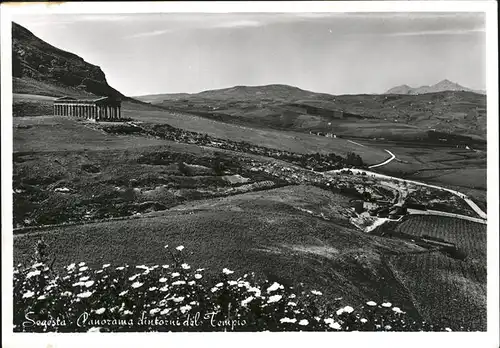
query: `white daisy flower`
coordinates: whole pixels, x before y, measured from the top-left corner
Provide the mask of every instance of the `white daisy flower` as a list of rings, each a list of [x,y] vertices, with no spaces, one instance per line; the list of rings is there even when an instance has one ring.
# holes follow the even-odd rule
[[[297,319],[293,318],[292,319],[285,317],[281,319],[280,318],[280,323],[296,323]]]
[[[102,308],[95,310],[95,313],[99,315],[104,313],[106,310],[103,306]]]
[[[315,290],[311,290],[311,293],[315,295],[320,296],[322,295],[322,292]]]
[[[176,272],[174,272],[171,274],[172,278],[179,277],[180,275],[180,273]]]
[[[87,291],[79,294],[77,294],[77,297],[82,298],[86,298],[90,297],[93,293],[94,292]]]
[[[310,323],[309,322],[307,319],[304,319],[300,320],[298,324],[302,326],[306,326]]]
[[[37,270],[33,271],[28,272],[28,274],[26,276],[27,279],[31,278],[31,277],[40,275],[41,273],[41,271]]]
[[[192,307],[188,304],[184,306],[182,306],[181,305],[180,310],[182,314],[183,314],[188,311],[192,309]]]
[[[152,315],[153,315],[161,311],[159,308],[154,308],[152,309],[148,312]]]
[[[191,266],[190,266],[186,263],[184,263],[180,266],[184,269],[187,270],[191,268]]]
[[[267,288],[267,293],[269,293],[277,290],[281,288],[283,288],[283,286],[276,282],[275,281],[272,285]]]
[[[235,272],[228,269],[229,268],[224,268],[222,272],[227,275],[233,274]]]
[[[387,303],[382,303],[382,305],[380,306],[387,308],[391,307],[393,305],[389,302],[385,302]]]
[[[272,295],[274,296],[270,296],[267,302],[270,303],[272,303],[280,301],[282,299],[282,295]]]
[[[194,277],[196,279],[201,279],[202,277],[202,275],[200,274],[195,274]]]
[[[131,286],[134,288],[138,288],[142,286],[144,283],[136,282],[134,282]]]
[[[366,304],[369,306],[375,306],[378,304],[376,302],[372,301],[368,301]]]
[[[91,280],[89,281],[88,281],[84,283],[85,287],[89,288],[90,287],[96,282],[92,280]]]
[[[241,301],[241,305],[244,307],[246,307],[248,303],[250,303],[254,298],[255,297],[251,296],[245,299],[246,300]]]
[[[180,245],[181,246],[176,247],[176,250],[181,251],[184,249],[184,246]]]

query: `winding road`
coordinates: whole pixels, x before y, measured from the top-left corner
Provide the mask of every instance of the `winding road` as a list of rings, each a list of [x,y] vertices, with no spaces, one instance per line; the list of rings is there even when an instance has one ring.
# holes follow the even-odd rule
[[[385,165],[389,163],[397,157],[390,151],[386,149],[385,150],[391,157],[388,159],[378,164],[372,165],[367,168],[374,168],[379,167]]]

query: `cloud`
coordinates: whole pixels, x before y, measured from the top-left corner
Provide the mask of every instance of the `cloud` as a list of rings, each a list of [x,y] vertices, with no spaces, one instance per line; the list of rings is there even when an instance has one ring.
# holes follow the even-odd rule
[[[231,28],[250,27],[257,27],[263,25],[263,23],[259,21],[251,20],[239,20],[237,21],[233,21],[222,23],[215,24],[211,27],[214,28]]]
[[[152,31],[139,33],[128,36],[125,38],[137,38],[146,37],[157,36],[172,32],[172,30],[168,29],[164,29],[166,30],[154,30]]]
[[[469,29],[461,30],[463,29],[440,30],[426,30],[407,32],[400,32],[388,33],[384,36],[413,36],[436,35],[458,35],[478,33],[485,33],[485,28],[475,28],[473,29]]]

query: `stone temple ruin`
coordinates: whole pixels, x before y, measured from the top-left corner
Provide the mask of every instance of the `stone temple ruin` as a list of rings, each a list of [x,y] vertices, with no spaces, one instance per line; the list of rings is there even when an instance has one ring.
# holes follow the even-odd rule
[[[71,116],[80,118],[84,118],[95,121],[104,120],[108,121],[119,120],[122,118],[121,113],[121,99],[110,97],[101,97],[93,99],[78,99],[71,97],[62,97],[55,100],[53,105],[54,111],[54,115]]]

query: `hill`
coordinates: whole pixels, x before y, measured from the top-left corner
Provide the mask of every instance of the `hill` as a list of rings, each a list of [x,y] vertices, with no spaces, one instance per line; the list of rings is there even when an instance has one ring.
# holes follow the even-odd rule
[[[12,27],[12,39],[13,93],[18,93],[51,96],[61,96],[65,95],[78,96],[86,96],[90,95],[124,97],[121,93],[108,84],[104,73],[99,67],[89,63],[77,55],[57,48],[40,39],[27,29],[13,22]]]
[[[394,87],[388,90],[385,94],[392,94],[415,95],[429,93],[435,93],[449,91],[463,91],[476,93],[481,94],[486,94],[486,92],[481,90],[473,90],[469,88],[460,85],[454,82],[445,79],[435,84],[430,86],[422,86],[415,88],[413,88],[407,85],[402,85]]]
[[[434,131],[477,137],[485,140],[486,130],[486,96],[468,91],[446,91],[414,95],[409,93],[385,95],[341,95],[337,96],[303,90],[296,87],[284,85],[266,85],[262,86],[237,86],[229,88],[206,91],[194,94],[160,94],[134,97],[140,100],[174,111],[190,112],[200,116],[225,122],[298,131],[329,133],[346,136],[359,136],[369,138],[383,138],[395,140],[427,140],[429,131]],[[412,88],[406,85],[402,90]]]

